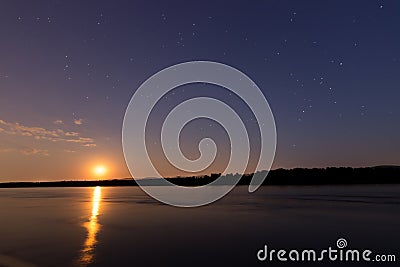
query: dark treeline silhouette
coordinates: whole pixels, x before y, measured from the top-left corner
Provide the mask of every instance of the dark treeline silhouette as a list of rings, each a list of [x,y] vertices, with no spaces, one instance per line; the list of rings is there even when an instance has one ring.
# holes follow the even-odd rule
[[[339,167],[317,168],[307,169],[309,168],[280,169],[271,170],[264,182],[263,185],[313,185],[336,184],[396,184],[400,183],[400,166],[379,166],[375,167],[356,168],[346,167]],[[209,176],[178,178],[173,178],[167,179],[172,183],[183,186],[201,186],[213,182],[218,178],[220,174],[212,174]],[[244,174],[241,178],[238,184],[241,185],[249,185],[250,182],[254,174]],[[240,174],[228,174],[226,181],[235,180],[239,178]],[[265,174],[266,170],[262,172],[258,172],[257,174]]]
[[[376,167],[355,168],[347,167],[339,167],[317,168],[308,169],[304,168],[286,169],[278,169],[270,171],[263,185],[312,185],[357,184],[400,184],[400,166],[378,166]],[[0,188],[35,187],[82,187],[105,186],[138,186],[134,179],[114,179],[112,180],[82,181],[66,181],[44,182],[16,182],[0,183]],[[172,183],[181,186],[200,186],[208,184],[216,180],[221,174],[210,174],[212,175],[184,177],[165,178]],[[239,185],[248,185],[254,174],[245,174],[240,179],[241,174],[228,174],[224,176],[223,182],[218,184],[230,184],[240,178]],[[160,179],[154,178],[144,180],[146,185],[153,186],[160,185]],[[266,170],[255,174],[265,174]]]

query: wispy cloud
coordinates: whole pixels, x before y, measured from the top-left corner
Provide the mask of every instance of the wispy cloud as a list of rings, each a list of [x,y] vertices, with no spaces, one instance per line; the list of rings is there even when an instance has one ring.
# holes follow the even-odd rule
[[[82,125],[84,121],[83,119],[76,119],[73,121],[75,125]]]
[[[25,148],[21,149],[9,148],[0,148],[0,153],[17,152],[22,154],[26,156],[36,155],[45,156],[50,156],[49,152],[48,150],[33,148]]]
[[[33,148],[29,148],[21,150],[20,151],[21,153],[27,156],[33,155],[37,155],[48,156],[50,155],[48,151],[49,150],[44,150]]]
[[[94,138],[85,137],[81,136],[79,132],[73,132],[65,131],[62,129],[47,129],[42,127],[32,126],[26,126],[19,123],[7,122],[0,119],[0,123],[1,129],[0,133],[5,134],[22,136],[35,138],[33,139],[38,140],[45,140],[53,142],[60,142],[75,143],[85,147],[94,147],[96,146]]]
[[[55,120],[53,123],[57,125],[61,125],[65,123],[61,120]]]
[[[88,147],[94,147],[98,146],[94,143],[90,144],[85,144],[81,146]]]
[[[75,132],[67,132],[66,131],[65,136],[71,136],[75,137],[79,136],[79,133]]]

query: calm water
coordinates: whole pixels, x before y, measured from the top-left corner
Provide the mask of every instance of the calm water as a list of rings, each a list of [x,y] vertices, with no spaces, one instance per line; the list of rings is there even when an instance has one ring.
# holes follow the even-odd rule
[[[397,264],[351,264],[351,266],[398,266],[400,258],[400,186],[373,186],[264,187],[253,194],[246,193],[247,187],[238,187],[225,198],[211,205],[190,209],[170,207],[154,201],[137,187],[0,189],[0,266],[215,266],[287,266],[281,262],[258,262],[256,252],[265,245],[278,249],[325,248],[329,246],[334,247],[338,238],[346,238],[349,247],[373,249],[377,253],[397,255]],[[288,266],[304,266],[299,263],[292,263]],[[320,266],[330,266],[328,262],[323,262]],[[350,265],[336,263],[331,266]]]

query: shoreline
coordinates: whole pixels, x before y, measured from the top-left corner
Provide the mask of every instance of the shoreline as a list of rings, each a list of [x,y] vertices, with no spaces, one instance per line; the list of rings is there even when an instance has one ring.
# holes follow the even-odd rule
[[[351,185],[374,184],[400,184],[400,166],[376,166],[374,167],[355,168],[345,167],[313,168],[313,169],[298,168],[292,169],[278,169],[270,171],[262,186],[278,185],[285,186],[322,185]],[[10,182],[0,183],[0,188],[22,188],[45,187],[90,187],[101,186],[105,187],[112,186],[139,186],[133,178],[126,178],[124,179],[94,180],[88,180],[76,181],[72,180],[44,182]],[[192,187],[205,185],[217,180],[220,174],[210,174],[212,175],[184,177],[165,178],[170,182],[176,185]],[[236,174],[226,174],[224,181],[228,180],[236,181],[241,177],[236,185],[249,185],[254,174],[246,174],[242,175]],[[159,182],[159,178],[140,179],[146,182],[145,186],[162,186]],[[233,185],[229,183],[224,183],[216,184],[216,186],[225,185]],[[256,174],[266,174],[265,170]]]

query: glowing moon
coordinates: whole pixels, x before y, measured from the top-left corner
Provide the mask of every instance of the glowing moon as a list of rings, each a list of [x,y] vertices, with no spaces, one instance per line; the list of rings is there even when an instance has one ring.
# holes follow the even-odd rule
[[[98,167],[97,165],[94,169],[94,173],[98,176],[101,176],[105,174],[107,170],[106,169],[104,166],[100,165]]]

